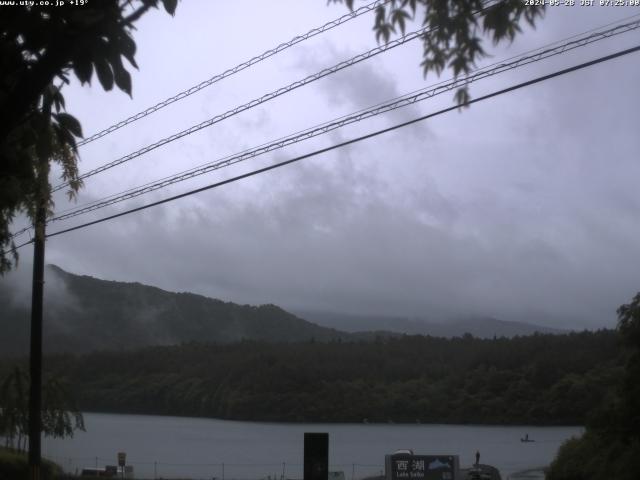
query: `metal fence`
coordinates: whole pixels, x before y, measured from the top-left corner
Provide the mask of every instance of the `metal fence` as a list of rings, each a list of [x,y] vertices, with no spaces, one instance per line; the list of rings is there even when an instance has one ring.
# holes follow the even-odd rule
[[[262,463],[170,463],[159,461],[140,461],[135,459],[127,460],[127,465],[133,466],[133,478],[137,479],[172,480],[178,479],[207,480],[284,480],[301,479],[303,475],[303,464],[286,462]],[[78,477],[84,469],[97,469],[116,464],[115,458],[89,457],[65,457],[47,456],[48,459],[58,464],[70,478]],[[384,465],[380,464],[366,464],[353,463],[349,464],[329,464],[329,471],[333,472],[330,476],[330,480],[362,480],[363,478],[383,475]]]

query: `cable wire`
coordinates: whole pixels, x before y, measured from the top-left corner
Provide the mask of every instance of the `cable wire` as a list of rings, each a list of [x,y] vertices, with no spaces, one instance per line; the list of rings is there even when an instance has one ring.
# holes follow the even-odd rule
[[[83,146],[138,120],[154,113],[205,88],[256,64],[314,36],[321,34],[373,10],[389,2],[389,0],[377,0],[307,32],[262,53],[252,58],[183,91],[100,131],[78,142],[78,146]]]
[[[87,203],[79,207],[74,207],[61,211],[59,215],[52,217],[48,222],[63,220],[127,200],[188,179],[267,153],[353,123],[415,103],[456,88],[461,81],[466,84],[512,69],[584,46],[597,41],[637,29],[640,25],[639,15],[633,15],[564,39],[484,67],[473,72],[465,78],[458,81],[447,80],[362,110],[293,134],[242,152],[182,172]],[[32,229],[32,226],[27,226],[9,236],[12,240]],[[636,20],[621,24],[632,19]],[[600,30],[612,26],[607,30]]]
[[[237,176],[155,202],[89,222],[48,234],[44,238],[48,238],[60,235],[101,223],[189,196],[212,189],[269,171],[315,156],[399,129],[457,109],[460,107],[456,105],[429,114],[337,144],[281,162]],[[621,51],[545,75],[512,86],[465,102],[463,106],[467,106],[507,93],[598,64],[640,51],[640,45]],[[31,240],[2,253],[5,255],[33,242]]]
[[[343,147],[393,131],[428,119],[458,109],[458,104],[450,107],[383,129],[361,136],[324,148],[281,162],[221,181],[158,201],[99,219],[45,235],[50,238],[101,223],[173,201],[257,175],[272,170]],[[636,52],[640,50],[640,45],[567,68],[517,84],[465,102],[463,106],[467,106],[557,77]]]
[[[9,234],[9,239],[13,239],[33,229],[33,226],[31,225],[24,227],[21,229],[10,235]]]
[[[34,241],[35,240],[31,239],[30,240],[16,246],[14,246],[7,250],[2,252],[2,254],[3,256],[16,251],[21,248],[34,242]]]
[[[279,139],[198,167],[119,193],[61,213],[51,218],[48,223],[64,220],[137,197],[182,181],[202,175],[314,137],[357,122],[417,103],[467,84],[561,54],[613,36],[625,33],[640,28],[640,19],[564,43],[554,42],[558,46],[551,48],[542,47],[531,54],[530,52],[480,69],[465,77],[442,82],[371,107]]]
[[[132,153],[110,162],[79,176],[78,180],[82,180],[122,164],[167,144],[184,137],[269,101],[282,95],[363,61],[419,38],[435,29],[425,27],[402,36],[389,42],[330,67],[266,94],[249,102],[225,112],[177,133],[146,146]],[[68,181],[56,186],[51,190],[54,192],[62,189],[69,185]],[[495,2],[490,5],[484,7],[474,14],[479,13],[495,6],[499,2]]]

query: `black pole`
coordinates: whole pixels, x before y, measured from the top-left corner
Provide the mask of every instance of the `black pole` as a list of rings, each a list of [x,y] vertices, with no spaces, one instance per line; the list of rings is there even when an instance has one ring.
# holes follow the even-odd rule
[[[35,232],[33,266],[31,320],[30,345],[30,383],[29,406],[29,446],[28,459],[30,480],[40,480],[41,463],[42,399],[42,356],[43,322],[44,269],[48,186],[48,175],[49,171],[48,152],[42,147],[38,149],[38,168],[35,200],[36,206],[34,226]],[[50,128],[48,118],[51,106],[45,101],[43,107],[44,119],[43,130]]]
[[[30,349],[30,384],[29,407],[29,476],[30,480],[40,480],[41,453],[41,408],[42,358],[43,301],[44,285],[45,227],[46,217],[46,209],[42,204],[37,207],[36,213],[33,270]]]

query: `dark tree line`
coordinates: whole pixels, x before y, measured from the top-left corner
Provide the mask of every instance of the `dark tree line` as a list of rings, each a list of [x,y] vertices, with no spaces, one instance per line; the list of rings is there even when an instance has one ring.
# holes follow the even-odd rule
[[[601,404],[589,418],[585,434],[581,438],[571,439],[563,445],[547,476],[548,480],[597,480],[607,478],[619,480],[636,480],[640,475],[640,292],[628,304],[622,305],[617,311],[619,319],[618,328],[623,346],[623,355],[624,369],[617,383],[611,388]]]
[[[606,399],[623,374],[623,360],[617,334],[613,330],[555,335],[541,335],[483,340],[469,336],[451,339],[414,336],[380,339],[374,342],[280,343],[243,342],[229,345],[185,344],[180,346],[147,348],[132,352],[101,352],[81,356],[65,355],[49,356],[45,362],[50,373],[66,376],[81,409],[93,411],[198,416],[244,420],[343,422],[388,422],[449,422],[453,423],[584,424],[591,413]]]

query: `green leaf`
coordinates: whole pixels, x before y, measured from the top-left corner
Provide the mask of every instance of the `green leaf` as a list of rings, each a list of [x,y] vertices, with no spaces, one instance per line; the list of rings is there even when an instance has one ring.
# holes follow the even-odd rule
[[[110,54],[109,61],[114,75],[114,79],[117,86],[122,90],[131,96],[131,92],[132,84],[131,77],[128,71],[124,67],[120,55],[117,51],[112,51]]]
[[[65,128],[60,124],[54,124],[53,129],[57,138],[58,145],[66,145],[70,147],[73,152],[77,152],[77,146],[75,140],[75,138],[70,131]]]
[[[129,95],[132,96],[132,81],[129,72],[125,69],[121,63],[117,64],[112,64],[114,75],[115,82],[118,87]]]
[[[461,72],[468,73],[469,69],[468,63],[468,59],[462,54],[460,54],[455,56],[453,60],[449,63],[449,67],[453,69],[454,77],[458,77]]]
[[[112,71],[107,62],[104,58],[97,58],[94,62],[95,67],[98,78],[101,84],[106,91],[110,91],[113,87],[114,80]]]
[[[73,69],[75,74],[82,84],[86,83],[90,83],[91,77],[93,73],[93,65],[89,59],[77,59],[74,63]]]
[[[64,98],[59,89],[57,89],[54,93],[52,99],[53,97],[53,101],[56,111],[59,112],[60,110],[65,108],[65,102]]]
[[[177,0],[162,0],[165,9],[169,14],[173,16],[175,12],[177,5]]]
[[[133,39],[125,33],[120,37],[119,41],[120,49],[122,54],[129,62],[133,66],[137,69],[138,67],[134,57],[136,52],[136,45]]]
[[[74,136],[79,137],[83,137],[81,125],[77,119],[71,115],[67,113],[60,113],[52,115],[58,122],[61,126],[71,132]]]
[[[468,107],[467,103],[469,102],[470,98],[468,90],[468,87],[465,86],[465,87],[458,89],[455,95],[455,101],[457,105],[461,108],[464,107]]]
[[[407,12],[402,9],[395,9],[391,15],[391,23],[396,24],[400,27],[401,35],[402,33],[404,36],[406,24],[406,19],[410,19],[411,17]]]

